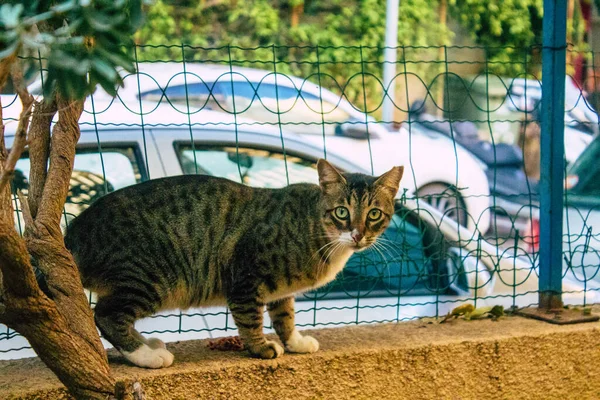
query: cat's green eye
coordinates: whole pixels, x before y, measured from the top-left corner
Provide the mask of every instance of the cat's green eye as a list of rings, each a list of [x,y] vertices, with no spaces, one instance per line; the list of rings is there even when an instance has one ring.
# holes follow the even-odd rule
[[[375,221],[381,218],[382,214],[381,210],[377,209],[373,209],[369,211],[368,215],[368,219],[372,221]]]
[[[345,220],[349,218],[349,212],[347,208],[342,206],[335,208],[334,212],[336,217],[341,220]]]

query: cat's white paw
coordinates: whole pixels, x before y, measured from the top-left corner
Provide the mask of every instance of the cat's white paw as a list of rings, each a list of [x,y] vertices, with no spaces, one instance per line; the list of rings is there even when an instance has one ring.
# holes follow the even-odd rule
[[[149,338],[146,340],[146,344],[153,349],[157,349],[159,348],[166,349],[166,347],[165,343],[161,340],[157,338]]]
[[[319,342],[311,336],[303,336],[295,329],[286,343],[286,350],[290,352],[297,353],[313,353],[319,350]]]
[[[251,355],[254,357],[265,359],[272,359],[276,358],[280,356],[284,353],[284,349],[277,343],[273,341],[267,340],[266,339],[265,343],[255,347],[248,346],[248,349]]]
[[[148,345],[144,344],[131,353],[122,351],[122,354],[131,362],[137,366],[147,368],[158,368],[169,367],[174,362],[174,355],[164,348],[161,347],[157,348],[152,348]]]
[[[272,358],[276,358],[279,357],[284,354],[284,348],[281,346],[276,342],[267,340],[267,344],[272,348],[275,354]]]

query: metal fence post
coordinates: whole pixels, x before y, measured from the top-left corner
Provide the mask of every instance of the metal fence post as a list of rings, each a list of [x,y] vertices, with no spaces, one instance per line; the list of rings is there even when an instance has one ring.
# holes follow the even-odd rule
[[[540,204],[540,253],[539,286],[539,308],[562,308],[562,231],[563,209],[564,173],[564,110],[565,94],[567,0],[544,0],[542,67],[542,114]]]

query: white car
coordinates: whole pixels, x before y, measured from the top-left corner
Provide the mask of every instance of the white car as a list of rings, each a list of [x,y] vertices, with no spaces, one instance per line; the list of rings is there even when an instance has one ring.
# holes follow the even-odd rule
[[[478,305],[521,305],[535,303],[537,280],[531,262],[523,251],[503,250],[480,239],[477,233],[459,225],[422,201],[407,199],[399,193],[396,213],[381,242],[386,249],[365,251],[354,256],[336,280],[324,288],[298,296],[296,322],[302,328],[406,320],[422,317],[443,315],[465,301],[474,302]],[[130,113],[107,112],[94,115],[85,114],[80,121],[82,131],[75,160],[75,172],[82,177],[73,181],[69,201],[76,200],[76,213],[87,206],[97,195],[85,196],[89,188],[117,189],[149,179],[185,174],[203,173],[220,176],[255,186],[279,187],[296,182],[317,182],[316,160],[323,156],[323,148],[309,141],[303,136],[260,125],[222,113],[207,111],[198,112],[198,121],[214,121],[209,123],[168,126],[156,124],[160,119],[145,118],[144,126]],[[224,307],[213,307],[162,314],[139,322],[138,328],[168,341],[235,334],[233,321]],[[0,326],[0,358],[17,358],[32,355],[31,349],[11,350],[27,346],[25,339]],[[370,173],[370,166],[359,163],[341,147],[332,146],[327,153],[327,159],[342,171]],[[28,176],[29,161],[23,157],[16,166],[22,177]],[[160,114],[164,120],[177,119],[177,112],[166,107]],[[573,302],[580,302],[578,296],[582,289],[577,283],[567,283],[565,287],[576,293]],[[6,133],[8,147],[12,143],[15,124],[8,124]],[[388,166],[375,163],[375,175],[383,172]],[[107,104],[94,103],[98,107],[108,107]],[[100,177],[89,182],[88,176]]]
[[[223,66],[187,63],[170,63],[140,63],[138,73],[124,75],[124,88],[119,88],[118,97],[114,99],[100,88],[93,96],[94,103],[88,100],[85,114],[97,113],[96,117],[102,120],[105,107],[110,109],[110,118],[120,112],[127,118],[146,124],[192,124],[216,122],[201,111],[213,109],[232,116],[231,124],[242,121],[261,127],[270,127],[303,135],[304,139],[321,147],[324,155],[334,147],[367,171],[376,172],[393,165],[404,164],[406,176],[403,182],[407,197],[419,197],[438,208],[444,215],[484,234],[490,227],[490,193],[484,165],[460,146],[454,146],[451,138],[417,132],[411,133],[405,126],[398,132],[391,132],[340,96],[309,81],[256,69]],[[35,88],[36,83],[30,88],[34,92],[39,92]],[[170,120],[162,117],[169,112]]]
[[[371,169],[370,163],[381,164],[387,162],[392,155],[395,163],[410,165],[411,175],[405,181],[408,197],[419,196],[451,218],[470,228],[485,233],[490,224],[488,181],[482,163],[465,150],[452,144],[452,139],[409,131],[405,123],[399,132],[390,132],[384,126],[352,104],[344,96],[336,94],[309,80],[257,69],[206,64],[165,62],[167,63],[140,63],[138,73],[124,75],[124,88],[119,88],[117,101],[136,112],[153,113],[157,103],[169,104],[184,115],[192,113],[191,119],[197,121],[193,114],[206,108],[252,119],[258,124],[279,127],[287,131],[305,135],[306,139],[328,150],[334,146],[355,157],[360,165]],[[109,101],[113,98],[100,89],[93,97],[100,101]]]

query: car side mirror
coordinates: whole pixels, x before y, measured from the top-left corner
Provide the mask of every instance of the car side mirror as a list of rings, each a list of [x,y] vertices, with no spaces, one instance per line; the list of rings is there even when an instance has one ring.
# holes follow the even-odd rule
[[[370,132],[367,128],[367,122],[361,121],[354,119],[352,119],[345,122],[336,125],[335,132],[336,135],[341,136],[348,137],[356,139],[366,139],[375,137],[374,132]]]
[[[410,111],[408,111],[410,115],[416,117],[417,119],[422,115],[426,113],[426,109],[425,106],[426,104],[424,99],[420,99],[415,101],[410,105],[409,110]]]

